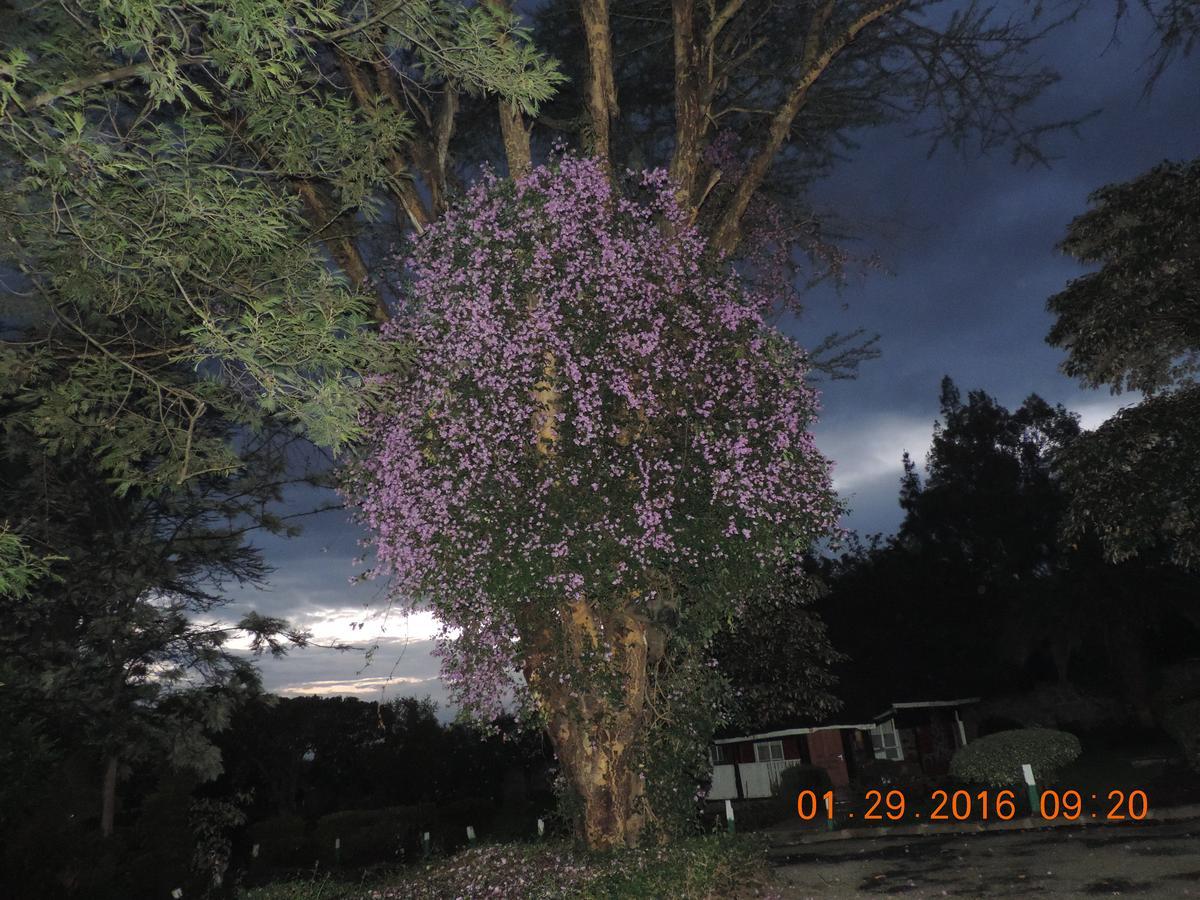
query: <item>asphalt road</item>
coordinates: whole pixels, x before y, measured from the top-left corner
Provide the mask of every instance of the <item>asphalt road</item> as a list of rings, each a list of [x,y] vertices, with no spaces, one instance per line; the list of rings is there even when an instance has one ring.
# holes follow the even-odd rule
[[[884,837],[834,841],[783,848],[775,878],[785,900],[897,895],[913,898],[938,897],[1070,897],[1131,896],[1142,898],[1200,898],[1200,819],[1178,821],[1005,832]]]

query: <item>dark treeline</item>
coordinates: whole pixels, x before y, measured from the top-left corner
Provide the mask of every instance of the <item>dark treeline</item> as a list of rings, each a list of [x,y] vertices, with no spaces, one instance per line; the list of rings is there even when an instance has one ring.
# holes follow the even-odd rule
[[[39,757],[9,769],[1,819],[5,884],[20,897],[82,896],[91,898],[168,896],[177,887],[187,896],[231,894],[235,885],[305,869],[408,862],[422,853],[421,834],[429,831],[432,850],[447,850],[466,842],[465,826],[471,825],[481,837],[533,837],[539,816],[550,820],[552,763],[541,734],[501,719],[488,730],[439,722],[434,703],[406,697],[382,704],[341,697],[278,698],[266,695],[241,705],[224,726],[209,735],[220,754],[221,775],[211,780],[174,765],[166,753],[148,757],[128,771],[110,838],[102,838],[94,785],[100,775],[94,755],[71,745],[69,721],[59,733],[45,734]]]
[[[936,424],[924,474],[906,454],[898,499],[906,514],[896,536],[853,540],[840,556],[812,564],[828,590],[817,604],[834,646],[849,657],[835,667],[841,681],[835,691],[853,710],[898,700],[977,695],[987,698],[1037,693],[1103,699],[1108,725],[1166,723],[1172,702],[1163,692],[1198,646],[1200,576],[1172,564],[1166,548],[1151,549],[1117,564],[1108,560],[1094,535],[1072,536],[1063,530],[1070,496],[1063,482],[1062,465],[1083,434],[1076,414],[1033,395],[1011,411],[980,389],[964,397],[948,377],[940,390],[941,420]],[[1083,715],[1077,702],[1073,708],[1029,713],[1072,725],[1071,715]]]

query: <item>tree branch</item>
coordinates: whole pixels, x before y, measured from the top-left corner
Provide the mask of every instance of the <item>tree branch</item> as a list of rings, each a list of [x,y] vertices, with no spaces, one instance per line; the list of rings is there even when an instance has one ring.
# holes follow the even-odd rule
[[[820,51],[821,33],[833,10],[835,0],[828,0],[815,12],[808,36],[800,75],[772,119],[764,142],[747,166],[715,229],[710,247],[719,256],[728,255],[736,249],[740,239],[740,224],[754,195],[761,186],[795,119],[806,100],[811,87],[827,70],[836,57],[866,28],[903,5],[906,0],[888,0],[866,11],[848,25]]]

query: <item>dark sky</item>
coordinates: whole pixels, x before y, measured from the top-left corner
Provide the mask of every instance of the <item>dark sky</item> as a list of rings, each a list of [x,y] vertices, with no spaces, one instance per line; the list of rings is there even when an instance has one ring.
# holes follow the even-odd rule
[[[1084,125],[1078,139],[1064,133],[1048,145],[1058,158],[1049,169],[1014,167],[1005,153],[965,159],[944,151],[927,159],[928,145],[895,127],[863,133],[858,154],[818,188],[816,201],[856,228],[863,252],[878,252],[888,271],[853,281],[839,296],[822,287],[810,294],[805,316],[790,329],[811,345],[830,331],[862,327],[881,335],[882,358],[865,364],[858,379],[823,384],[823,416],[816,430],[818,444],[836,463],[835,482],[852,507],[846,525],[862,533],[893,531],[900,519],[897,495],[903,450],[922,460],[928,448],[941,378],[948,373],[964,391],[981,387],[1011,408],[1033,392],[1082,413],[1084,427],[1093,427],[1132,398],[1083,389],[1057,371],[1063,355],[1043,342],[1051,323],[1044,302],[1083,269],[1054,249],[1070,220],[1085,209],[1087,195],[1104,184],[1130,179],[1164,159],[1190,159],[1200,153],[1200,55],[1174,63],[1145,98],[1145,61],[1155,46],[1137,9],[1113,46],[1112,2],[1095,2],[1083,18],[1052,35],[1040,48],[1044,59],[1064,76],[1036,106],[1036,116],[1055,121],[1098,108],[1102,113]],[[412,694],[445,700],[428,640],[435,627],[427,617],[384,612],[379,583],[350,587],[359,535],[340,512],[314,518],[298,540],[261,542],[276,570],[267,592],[244,592],[237,604],[292,618],[322,636],[380,646],[369,666],[361,650],[340,653],[312,648],[263,665],[267,687],[282,692],[353,693],[367,700]]]

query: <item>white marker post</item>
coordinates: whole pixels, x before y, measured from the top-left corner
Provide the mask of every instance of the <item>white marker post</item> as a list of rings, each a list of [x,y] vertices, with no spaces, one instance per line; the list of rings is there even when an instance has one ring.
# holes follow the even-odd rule
[[[727,831],[731,834],[735,833],[735,822],[734,813],[731,800],[727,799],[725,801],[725,808],[727,823]]]
[[[476,838],[476,834],[473,826],[467,826],[466,831],[467,837],[469,844],[474,845]]]
[[[335,837],[335,861],[337,865],[340,865],[341,847],[341,841],[340,837]]]
[[[430,832],[426,831],[422,835],[422,843],[423,853],[426,858],[429,857],[431,850]]]
[[[544,837],[545,831],[545,824],[543,819],[539,818],[537,821],[537,831],[539,838]]]
[[[1022,770],[1028,793],[1030,803],[1031,815],[1035,816],[1040,814],[1041,810],[1040,805],[1040,795],[1037,788],[1031,764],[1022,764]]]

